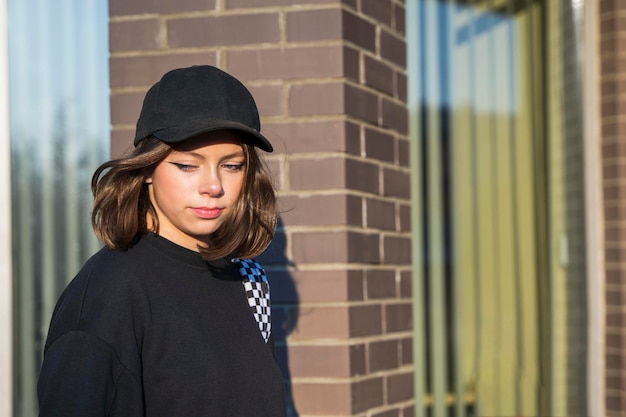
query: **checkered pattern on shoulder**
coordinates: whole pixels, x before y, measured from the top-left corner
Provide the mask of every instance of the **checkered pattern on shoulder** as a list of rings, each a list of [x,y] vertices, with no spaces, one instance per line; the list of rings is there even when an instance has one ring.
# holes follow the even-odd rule
[[[248,304],[252,308],[253,314],[257,322],[262,335],[266,343],[269,339],[271,332],[271,321],[270,300],[269,283],[266,275],[261,265],[254,260],[235,259],[231,260],[239,267],[239,272],[243,279],[243,283],[248,300]]]

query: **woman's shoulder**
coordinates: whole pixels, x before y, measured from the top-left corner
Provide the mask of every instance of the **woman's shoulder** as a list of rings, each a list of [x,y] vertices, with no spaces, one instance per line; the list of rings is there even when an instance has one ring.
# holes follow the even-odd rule
[[[70,331],[80,331],[94,335],[109,343],[116,338],[116,334],[129,333],[122,328],[127,325],[134,326],[135,312],[147,305],[145,289],[150,286],[142,284],[141,266],[135,262],[129,251],[117,251],[105,247],[90,257],[66,287],[57,301],[51,322],[47,346],[59,337]]]
[[[143,236],[138,238],[132,246],[125,250],[120,250],[104,247],[88,259],[76,275],[72,282],[76,281],[81,282],[98,283],[101,279],[108,286],[114,283],[125,284],[131,283],[145,275],[151,278],[150,270],[157,264],[162,262],[162,257],[152,245],[150,237]]]
[[[70,301],[74,303],[81,302],[82,308],[107,307],[128,308],[130,302],[135,305],[143,298],[159,296],[160,281],[168,281],[182,275],[186,276],[192,274],[205,274],[207,266],[205,262],[186,253],[178,253],[183,249],[177,248],[178,252],[169,252],[171,244],[152,235],[146,235],[138,238],[131,247],[123,251],[104,247],[88,259],[67,286],[60,299],[59,304]],[[192,259],[185,259],[186,254]]]
[[[116,284],[120,284],[132,282],[132,278],[137,271],[141,271],[141,265],[143,262],[139,259],[135,259],[129,251],[120,251],[104,247],[88,259],[70,282],[68,288],[98,285],[102,284],[105,287],[100,290],[114,289]]]

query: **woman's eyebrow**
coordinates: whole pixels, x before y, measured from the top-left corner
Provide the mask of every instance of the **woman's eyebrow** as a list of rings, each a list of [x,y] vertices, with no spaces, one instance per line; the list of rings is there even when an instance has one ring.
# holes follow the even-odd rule
[[[206,157],[202,154],[194,151],[177,151],[177,153],[182,154],[204,160],[205,158]],[[238,151],[230,154],[227,154],[220,157],[221,160],[233,158],[238,157],[243,157],[244,155],[243,151]]]
[[[244,153],[242,151],[238,151],[230,154],[225,155],[221,158],[222,160],[227,159],[239,157],[244,157]]]

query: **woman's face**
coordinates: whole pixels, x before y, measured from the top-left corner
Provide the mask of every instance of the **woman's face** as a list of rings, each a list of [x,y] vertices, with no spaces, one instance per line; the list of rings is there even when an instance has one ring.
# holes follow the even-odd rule
[[[198,245],[206,246],[209,236],[221,226],[228,214],[232,211],[242,189],[245,175],[245,157],[241,143],[235,134],[229,131],[214,131],[186,141],[156,166],[152,175],[145,180],[148,186],[150,200],[155,209],[159,226],[158,234],[179,245],[198,252]]]

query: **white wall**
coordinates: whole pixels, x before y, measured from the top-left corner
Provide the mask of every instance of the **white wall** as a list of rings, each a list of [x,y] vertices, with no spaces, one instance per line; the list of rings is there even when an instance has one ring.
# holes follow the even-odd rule
[[[8,85],[8,40],[7,7],[6,0],[0,0],[0,416],[13,416],[13,400],[12,377],[13,370],[12,349],[12,279],[11,256],[11,218],[10,214],[11,204],[9,115],[8,104],[9,100]]]

